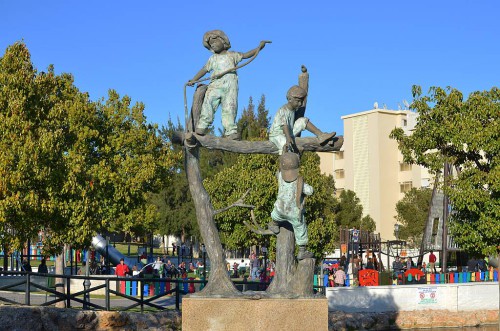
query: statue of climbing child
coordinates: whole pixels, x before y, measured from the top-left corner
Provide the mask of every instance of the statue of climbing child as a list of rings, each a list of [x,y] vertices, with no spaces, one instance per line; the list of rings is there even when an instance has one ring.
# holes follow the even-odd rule
[[[245,59],[253,57],[264,47],[267,41],[261,41],[258,47],[245,53],[229,51],[231,44],[226,34],[220,30],[213,30],[205,33],[203,37],[203,45],[214,54],[210,57],[205,65],[186,85],[192,86],[206,74],[212,72],[210,81],[205,95],[199,120],[195,129],[196,134],[205,135],[208,131],[208,127],[213,123],[216,110],[221,105],[222,112],[221,116],[224,129],[224,136],[230,139],[239,140],[239,136],[237,132],[237,126],[235,122],[238,104],[238,77],[236,71],[238,63]]]
[[[307,95],[307,92],[299,86],[292,86],[287,93],[287,97],[288,103],[281,107],[276,114],[272,123],[269,134],[269,140],[275,144],[278,148],[280,156],[282,154],[284,149],[295,151],[297,150],[294,138],[302,131],[307,130],[316,135],[319,142],[322,145],[330,141],[336,134],[335,132],[327,133],[320,131],[307,117],[301,117],[295,120],[295,112],[300,109]]]
[[[276,234],[280,233],[279,224],[283,222],[287,222],[291,224],[293,228],[296,243],[299,247],[298,260],[302,260],[306,258],[313,258],[313,254],[305,249],[308,242],[307,226],[304,215],[304,204],[306,195],[312,195],[313,191],[312,187],[303,181],[303,179],[299,174],[299,170],[300,162],[298,154],[287,152],[280,156],[280,168],[277,175],[279,184],[278,195],[271,215],[272,221],[267,228]]]

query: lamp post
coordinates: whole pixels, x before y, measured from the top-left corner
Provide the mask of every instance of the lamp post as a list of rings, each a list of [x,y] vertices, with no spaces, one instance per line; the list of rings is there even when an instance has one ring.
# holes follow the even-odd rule
[[[85,292],[84,297],[83,308],[84,310],[89,309],[88,301],[89,303],[90,301],[90,295],[88,291],[89,291],[91,284],[91,282],[89,278],[90,272],[90,247],[86,252],[85,257],[86,255],[86,260],[85,258],[86,264],[85,275],[86,277],[83,284]]]
[[[396,251],[397,255],[399,255],[398,251],[399,239],[399,234],[400,226],[397,222],[394,226],[394,231],[396,238]]]

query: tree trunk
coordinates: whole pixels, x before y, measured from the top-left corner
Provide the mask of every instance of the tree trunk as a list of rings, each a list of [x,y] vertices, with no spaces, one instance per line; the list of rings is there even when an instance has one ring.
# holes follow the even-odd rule
[[[195,206],[197,219],[201,235],[208,255],[210,260],[210,275],[208,284],[202,291],[198,292],[200,296],[220,296],[224,297],[241,295],[230,279],[227,272],[225,258],[218,232],[214,219],[214,210],[208,194],[203,185],[199,167],[199,148],[190,149],[186,148],[185,157],[186,162],[185,164],[190,190]]]
[[[310,297],[314,296],[314,288],[313,290],[314,282],[314,275],[315,259],[311,258],[301,260],[297,265],[294,274],[290,283],[290,288],[296,296],[301,297]]]
[[[58,276],[64,274],[64,251],[63,249],[63,253],[59,254],[56,256],[55,267],[55,272]],[[56,278],[55,281],[55,291],[64,294],[65,292],[64,279],[62,278]],[[67,302],[63,301],[59,301],[54,305],[58,308],[65,308]]]

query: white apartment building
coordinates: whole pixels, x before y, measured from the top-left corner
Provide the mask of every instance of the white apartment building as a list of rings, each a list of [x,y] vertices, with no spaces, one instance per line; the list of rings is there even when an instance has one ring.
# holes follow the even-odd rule
[[[351,190],[355,192],[363,207],[363,216],[370,214],[376,224],[376,231],[379,232],[383,241],[394,239],[394,228],[396,212],[395,207],[397,202],[404,197],[404,193],[412,188],[427,187],[432,185],[430,175],[426,169],[420,166],[404,163],[396,141],[389,138],[390,132],[397,127],[402,127],[408,135],[416,124],[417,113],[407,110],[398,110],[374,109],[368,111],[342,116],[344,127],[344,143],[341,151],[332,153],[318,153],[321,160],[321,172],[334,176],[337,196],[344,190]]]

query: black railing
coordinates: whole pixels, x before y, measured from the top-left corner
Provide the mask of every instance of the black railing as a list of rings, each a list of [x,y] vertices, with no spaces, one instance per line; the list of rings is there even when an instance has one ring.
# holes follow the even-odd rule
[[[66,308],[77,308],[80,304],[83,309],[110,310],[124,311],[138,309],[143,313],[145,309],[154,310],[165,310],[174,305],[177,310],[181,309],[182,296],[200,290],[206,285],[207,281],[201,280],[174,278],[146,278],[102,276],[61,275],[26,272],[8,272],[2,271],[0,280],[0,297],[0,302],[11,304],[16,304],[36,306],[51,306],[63,301]],[[269,282],[233,281],[239,291],[263,291],[267,289]],[[325,294],[324,286],[315,286],[315,290],[321,294]],[[75,281],[81,281],[80,285]]]
[[[0,301],[5,303],[16,304],[48,306],[53,305],[59,302],[64,302],[67,308],[75,307],[75,303],[82,304],[84,309],[114,310],[124,311],[139,308],[142,313],[146,307],[158,310],[165,310],[174,303],[176,309],[180,309],[181,295],[188,294],[190,290],[185,291],[185,285],[204,284],[204,281],[196,280],[156,278],[140,278],[105,276],[87,276],[45,274],[26,272],[1,272],[0,283],[8,283],[0,287]],[[158,304],[153,301],[175,295],[175,301],[170,304]],[[40,294],[45,294],[45,301],[40,303],[40,295],[37,302],[33,302],[32,298],[38,288]],[[81,280],[82,284],[90,280],[90,287],[80,290],[82,286],[74,285],[75,280]],[[118,300],[111,300],[112,294],[117,298],[124,298],[118,304],[120,308],[113,307],[110,302]],[[97,292],[102,289],[104,293],[102,298]],[[62,280],[61,284],[56,284],[56,280]],[[62,291],[57,291],[55,287],[59,287]],[[131,293],[130,289],[134,287],[135,291]],[[155,290],[148,290],[152,285]],[[99,283],[92,287],[92,283]],[[132,300],[133,304],[127,305]],[[172,285],[172,289],[166,289]],[[162,291],[157,291],[158,287]]]

